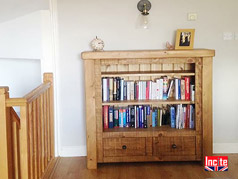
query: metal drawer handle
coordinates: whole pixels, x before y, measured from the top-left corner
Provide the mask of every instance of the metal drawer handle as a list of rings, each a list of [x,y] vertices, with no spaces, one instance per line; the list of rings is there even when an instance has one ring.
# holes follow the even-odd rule
[[[172,144],[172,148],[175,149],[177,148],[176,144]]]
[[[128,146],[124,145],[123,144],[122,149],[126,150],[124,149],[127,149],[127,147]]]

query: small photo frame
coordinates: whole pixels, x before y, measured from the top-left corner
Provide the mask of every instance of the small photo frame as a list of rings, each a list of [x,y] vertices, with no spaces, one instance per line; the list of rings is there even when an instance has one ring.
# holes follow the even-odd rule
[[[176,35],[176,40],[175,49],[193,49],[194,41],[195,29],[178,29]]]

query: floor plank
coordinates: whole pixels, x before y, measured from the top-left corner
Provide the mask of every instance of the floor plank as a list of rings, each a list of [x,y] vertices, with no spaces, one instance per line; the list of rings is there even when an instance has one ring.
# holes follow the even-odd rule
[[[206,172],[200,162],[158,162],[136,163],[127,163],[99,164],[97,170],[88,170],[86,167],[86,157],[60,158],[57,167],[52,175],[52,179],[93,179],[132,179],[174,179],[172,178],[179,179],[188,179],[219,178],[238,178],[238,154],[219,154],[221,155],[228,156],[229,164],[228,171],[224,172]]]

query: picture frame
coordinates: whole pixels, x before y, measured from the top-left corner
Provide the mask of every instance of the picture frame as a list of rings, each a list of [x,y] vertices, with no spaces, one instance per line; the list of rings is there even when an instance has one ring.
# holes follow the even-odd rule
[[[175,47],[176,51],[178,49],[193,49],[194,43],[194,41],[195,29],[177,29],[176,36],[176,40]]]

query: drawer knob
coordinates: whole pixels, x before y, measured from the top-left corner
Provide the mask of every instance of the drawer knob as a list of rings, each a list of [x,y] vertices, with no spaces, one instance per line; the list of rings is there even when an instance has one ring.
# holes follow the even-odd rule
[[[124,149],[127,149],[127,147],[128,146],[124,145],[123,144],[122,149],[126,150]]]
[[[177,147],[176,144],[173,144],[172,147],[174,149],[178,148]]]

